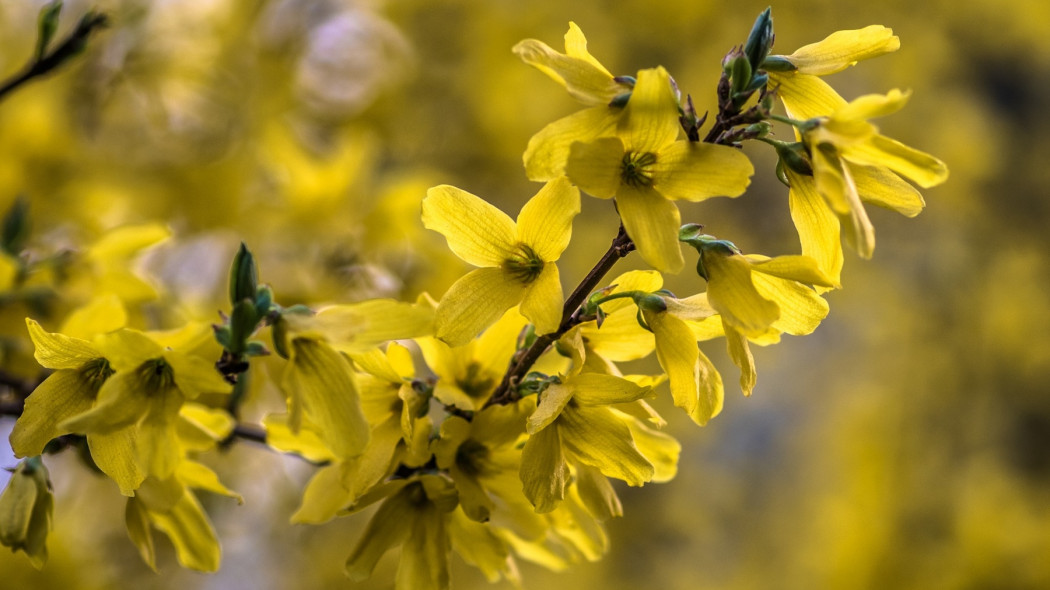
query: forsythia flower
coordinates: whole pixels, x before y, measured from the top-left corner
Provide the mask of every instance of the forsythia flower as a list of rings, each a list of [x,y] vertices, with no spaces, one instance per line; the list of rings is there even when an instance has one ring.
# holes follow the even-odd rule
[[[861,202],[865,200],[910,216],[918,214],[925,204],[919,192],[896,175],[903,175],[925,188],[944,182],[948,175],[947,167],[940,160],[881,135],[867,119],[892,113],[902,107],[909,96],[895,89],[886,95],[866,95],[842,106],[803,131],[802,136],[812,163],[812,185],[797,173],[790,177],[797,201],[813,196],[812,187],[846,230],[845,238],[863,258],[870,258],[874,248],[874,230]],[[800,234],[806,234],[810,243],[822,243],[831,246],[826,229],[822,237],[816,236],[827,223],[814,216],[807,217],[798,210],[795,222],[801,222]],[[811,209],[816,206],[810,202],[804,208]]]
[[[116,372],[106,380],[98,391],[97,402],[87,411],[64,420],[58,427],[67,431],[88,434],[114,434],[130,427],[133,444],[129,445],[136,463],[144,476],[152,475],[161,479],[171,476],[182,457],[176,433],[179,412],[184,402],[205,393],[228,393],[230,386],[215,369],[214,364],[201,358],[165,348],[147,334],[129,329],[124,329],[98,337],[96,343],[103,356]],[[123,476],[107,473],[120,483],[123,491],[131,481],[120,481]]]
[[[639,72],[636,86],[619,124],[616,137],[602,137],[587,143],[573,143],[566,167],[566,175],[584,191],[599,198],[614,198],[624,226],[646,262],[661,271],[677,272],[683,264],[678,238],[680,214],[673,200],[699,201],[719,195],[736,196],[741,195],[749,184],[753,168],[749,160],[739,150],[729,147],[677,139],[679,133],[678,106],[668,74],[662,67]]]
[[[425,227],[443,233],[451,250],[465,261],[481,268],[472,271],[453,284],[442,298],[436,312],[436,336],[453,346],[463,345],[494,322],[508,309],[520,303],[521,313],[535,325],[538,334],[553,332],[558,328],[562,314],[563,295],[556,261],[569,243],[572,219],[580,212],[579,192],[563,177],[547,183],[522,209],[516,222],[494,206],[469,193],[447,185],[431,188],[423,202],[423,219]]]

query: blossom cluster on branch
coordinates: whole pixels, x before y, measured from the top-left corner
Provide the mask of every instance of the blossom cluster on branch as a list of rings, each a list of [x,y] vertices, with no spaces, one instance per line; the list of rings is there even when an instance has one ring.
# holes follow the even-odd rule
[[[745,396],[757,386],[752,348],[814,331],[829,312],[824,293],[841,287],[843,244],[870,258],[876,241],[865,203],[916,216],[925,204],[918,190],[947,180],[947,167],[936,158],[882,135],[870,120],[899,110],[910,94],[897,90],[845,100],[822,78],[900,47],[891,30],[881,26],[838,32],[787,55],[772,54],[774,22],[766,9],[743,44],[726,54],[717,88],[718,111],[702,115],[663,66],[615,76],[589,53],[583,31],[570,22],[563,53],[533,38],[515,45],[513,52],[563,87],[586,107],[544,127],[529,142],[522,159],[528,179],[543,183],[513,219],[483,198],[449,185],[434,186],[421,199],[423,225],[443,235],[452,253],[473,267],[436,300],[425,294],[410,302],[382,299],[322,307],[282,306],[272,288],[259,283],[255,256],[242,245],[230,269],[229,308],[218,325],[191,322],[165,330],[145,330],[136,308],[150,290],[130,266],[131,254],[167,236],[162,226],[126,227],[105,237],[76,260],[26,260],[19,252],[20,208],[7,215],[0,264],[0,292],[26,293],[47,267],[75,277],[93,296],[49,330],[30,315],[25,322],[38,364],[50,372],[15,409],[11,445],[21,462],[0,499],[0,541],[43,565],[53,503],[42,456],[75,446],[127,496],[126,524],[129,536],[151,568],[156,563],[153,529],[169,536],[181,565],[205,572],[220,568],[220,543],[197,497],[201,490],[241,499],[195,457],[248,437],[318,464],[291,522],[319,524],[378,505],[345,563],[351,579],[366,580],[387,550],[400,547],[397,588],[448,588],[452,552],[493,579],[519,580],[517,559],[556,569],[601,557],[609,542],[602,522],[623,513],[612,479],[634,486],[674,479],[681,448],[649,401],[665,393],[696,424],[705,425],[723,410],[724,380],[698,343],[723,339]],[[770,256],[743,253],[734,243],[683,220],[676,202],[745,195],[755,170],[742,144],[767,144],[779,155],[775,174],[786,186],[791,218],[798,231],[801,253]],[[567,296],[558,263],[579,220],[582,195],[612,201],[621,223],[609,248]],[[264,433],[251,434],[239,420],[246,393],[270,385],[282,391],[286,409],[263,419]],[[698,292],[675,294],[663,289],[663,273],[680,273],[695,251]],[[625,375],[619,364],[654,354],[662,372]],[[615,263],[634,251],[651,269],[608,276]],[[774,123],[792,131],[789,141],[775,138]]]

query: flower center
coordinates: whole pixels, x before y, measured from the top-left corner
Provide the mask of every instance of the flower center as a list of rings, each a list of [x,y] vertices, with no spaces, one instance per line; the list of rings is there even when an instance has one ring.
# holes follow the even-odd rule
[[[96,392],[106,379],[114,373],[110,366],[106,358],[98,358],[90,361],[80,368],[80,374],[91,386]]]
[[[634,187],[648,187],[653,185],[652,173],[649,167],[656,163],[657,159],[655,154],[647,152],[642,153],[634,152],[626,152],[621,163],[621,180],[623,184]]]
[[[471,362],[466,368],[465,375],[461,378],[456,380],[456,384],[464,393],[473,398],[480,398],[489,392],[496,384],[495,380],[489,375],[485,374],[481,365],[476,362]]]
[[[493,472],[492,466],[488,463],[489,449],[485,445],[473,439],[468,439],[458,447],[456,458],[456,464],[459,469],[469,476],[476,477],[483,475],[487,475]]]
[[[524,244],[518,244],[517,251],[508,259],[504,263],[503,268],[510,272],[512,277],[521,282],[528,284],[535,280],[540,274],[544,266],[544,261],[536,254],[532,248]]]
[[[162,358],[156,358],[144,362],[137,370],[139,377],[145,388],[147,394],[165,391],[175,384],[174,373],[170,365]]]

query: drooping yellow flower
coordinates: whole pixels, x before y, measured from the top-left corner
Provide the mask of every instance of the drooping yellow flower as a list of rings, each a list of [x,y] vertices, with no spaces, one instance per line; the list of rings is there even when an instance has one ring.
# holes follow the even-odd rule
[[[508,309],[520,303],[521,313],[535,325],[538,335],[555,331],[561,321],[563,300],[561,283],[556,262],[570,241],[572,220],[580,211],[579,191],[562,176],[546,184],[522,209],[516,222],[497,208],[477,197],[460,189],[446,185],[431,188],[423,202],[423,220],[426,227],[444,235],[451,250],[464,261],[479,267],[454,283],[442,298],[436,312],[436,336],[453,346],[463,345],[494,322]]]
[[[909,93],[893,90],[885,95],[866,95],[842,106],[804,130],[801,137],[811,160],[812,176],[808,177],[798,171],[787,170],[791,188],[792,215],[801,236],[804,254],[812,254],[829,267],[821,266],[837,284],[841,257],[836,232],[842,227],[846,241],[864,258],[871,258],[875,244],[874,229],[863,206],[864,201],[897,211],[909,217],[917,215],[925,205],[921,193],[897,175],[904,176],[925,189],[947,180],[948,170],[945,164],[936,158],[882,135],[867,119],[892,113],[902,107]],[[827,215],[829,209],[837,224]]]
[[[841,71],[855,64],[859,61],[895,51],[901,46],[899,40],[890,29],[880,25],[873,25],[857,30],[836,31],[820,42],[807,45],[786,56],[770,56],[766,61],[769,71],[769,89],[776,89],[789,117],[802,120],[828,115],[845,104],[845,100],[819,77]]]
[[[618,96],[631,91],[631,86],[624,81],[618,80],[587,51],[587,41],[582,31],[574,22],[569,22],[569,29],[565,35],[565,53],[560,53],[539,40],[527,39],[518,43],[513,50],[523,61],[535,67],[566,88],[573,97],[588,105],[607,105]]]
[[[526,496],[540,513],[550,512],[564,499],[569,482],[569,463],[579,463],[596,468],[605,476],[621,479],[633,486],[639,486],[653,479],[654,466],[639,450],[625,421],[607,406],[635,401],[647,395],[650,389],[615,376],[590,373],[571,375],[561,383],[553,383],[543,391],[537,409],[528,419],[526,426],[529,437],[522,451],[520,475]]]
[[[680,129],[677,101],[667,72],[662,68],[639,71],[637,83],[613,137],[600,137],[592,141],[572,143],[565,170],[568,177],[585,192],[600,198],[614,198],[624,226],[646,262],[661,271],[676,272],[682,268],[683,261],[678,240],[680,214],[673,200],[701,201],[714,196],[737,196],[743,193],[749,184],[753,168],[747,157],[736,148],[677,139]]]

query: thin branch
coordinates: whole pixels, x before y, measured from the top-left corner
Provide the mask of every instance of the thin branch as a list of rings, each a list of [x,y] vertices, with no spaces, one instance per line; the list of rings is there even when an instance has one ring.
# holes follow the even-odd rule
[[[91,34],[107,25],[108,19],[103,13],[89,12],[80,19],[72,32],[45,55],[31,60],[22,71],[0,85],[0,101],[8,94],[31,80],[48,74],[57,69],[71,58],[82,52]]]
[[[568,297],[563,308],[562,322],[556,332],[538,337],[528,349],[516,355],[501,382],[485,406],[511,403],[517,399],[516,387],[519,382],[548,348],[553,343],[570,329],[582,321],[578,313],[580,307],[594,290],[602,279],[618,261],[634,250],[634,244],[621,224],[617,235],[606,252]]]

